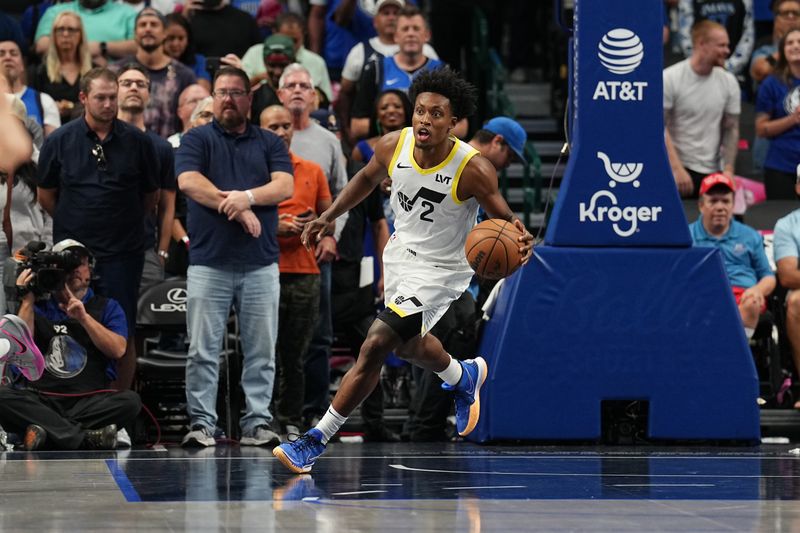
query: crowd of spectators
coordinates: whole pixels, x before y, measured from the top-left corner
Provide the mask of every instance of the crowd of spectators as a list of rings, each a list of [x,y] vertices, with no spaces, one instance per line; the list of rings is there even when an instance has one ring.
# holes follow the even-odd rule
[[[719,248],[748,339],[752,337],[773,296],[778,318],[785,316],[785,329],[794,362],[786,366],[796,377],[800,362],[800,310],[798,258],[800,254],[800,209],[783,215],[774,226],[773,258],[768,258],[761,233],[734,218],[734,197],[742,186],[742,174],[763,184],[766,200],[789,200],[799,196],[800,152],[800,0],[665,0],[665,57],[677,59],[664,70],[664,109],[666,146],[678,190],[683,197],[698,197],[699,217],[689,228],[695,245]],[[736,162],[742,148],[751,150],[752,166]],[[752,110],[752,120],[743,110]],[[799,400],[793,408],[800,409]]]
[[[335,335],[356,354],[383,293],[381,254],[392,229],[387,189],[378,189],[349,213],[336,219],[334,231],[308,252],[298,241],[304,224],[324,211],[359,167],[369,161],[378,137],[411,124],[412,104],[405,93],[417,73],[443,65],[430,43],[432,32],[424,11],[410,0],[245,1],[239,0],[42,0],[13,17],[0,11],[0,92],[8,94],[2,111],[15,119],[7,131],[23,126],[31,147],[2,146],[10,156],[0,163],[11,221],[0,235],[0,258],[6,258],[32,240],[74,251],[87,260],[70,275],[67,289],[41,305],[32,300],[30,272],[16,279],[17,299],[1,303],[3,312],[21,304],[18,312],[39,338],[82,344],[90,373],[51,373],[38,383],[19,378],[9,385],[0,420],[20,434],[22,447],[111,447],[131,441],[124,431],[140,401],[130,392],[101,401],[68,403],[42,398],[72,386],[79,395],[110,387],[123,392],[135,387],[136,356],[134,337],[138,295],[170,275],[187,276],[187,409],[190,421],[183,445],[212,446],[218,433],[216,406],[219,351],[231,309],[237,316],[243,359],[244,413],[240,420],[240,444],[265,446],[307,429],[326,411],[329,402],[331,350]],[[480,130],[473,141],[499,169],[523,155],[525,133],[509,119]],[[383,419],[383,390],[378,386],[363,408],[367,440],[399,440]],[[442,323],[444,339],[473,328],[474,295],[468,292],[461,310]],[[428,419],[423,402],[417,401],[414,416],[428,424],[429,432],[411,431],[421,439],[445,438],[446,411]],[[465,137],[470,123],[463,119],[453,133]],[[455,343],[464,358],[475,344]],[[54,355],[50,348],[42,350],[51,368]],[[375,267],[361,260],[372,253]]]
[[[442,1],[421,9],[411,0],[246,1],[242,0],[43,0],[15,18],[0,12],[0,89],[4,111],[14,118],[1,131],[24,129],[30,150],[0,138],[0,152],[7,150],[9,161],[0,161],[10,220],[0,233],[0,260],[32,241],[76,241],[91,255],[92,289],[78,298],[117,335],[133,335],[137,295],[169,274],[188,278],[188,360],[186,385],[190,428],[183,444],[205,446],[214,444],[219,350],[231,308],[239,316],[243,357],[242,387],[247,401],[240,426],[242,444],[269,445],[312,426],[328,407],[333,333],[356,354],[383,292],[380,258],[393,222],[386,185],[336,221],[334,231],[310,252],[299,246],[299,232],[339,194],[357,168],[369,161],[380,136],[410,126],[413,106],[405,93],[416,74],[464,57],[451,38],[454,27],[438,26],[445,38],[437,41],[426,14],[435,19],[459,3]],[[700,218],[690,228],[696,245],[720,247],[748,337],[776,284],[759,235],[731,217],[741,147],[743,106],[754,107],[752,150],[756,178],[765,183],[767,199],[787,199],[798,194],[800,114],[800,0],[665,0],[665,42],[682,56],[664,70],[665,141],[678,192],[699,201]],[[800,364],[800,306],[797,260],[800,253],[800,210],[781,219],[775,229],[777,280],[787,290],[787,324],[796,364]],[[525,131],[511,119],[497,118],[482,125],[462,120],[453,132],[461,138],[474,131],[471,143],[499,170],[524,157]],[[433,377],[416,372],[417,396],[411,400],[407,435],[416,440],[442,440],[450,402]],[[435,332],[455,357],[470,356],[474,347],[475,293],[466,292]],[[68,437],[47,438],[49,423],[35,424],[28,437],[34,445],[82,446],[88,430],[101,430],[90,445],[113,445],[107,418],[98,426],[69,427]],[[102,379],[123,391],[135,383],[136,343],[128,341],[124,354],[90,350],[94,356],[113,360]],[[398,440],[383,420],[384,393],[379,385],[362,408],[367,440]],[[358,284],[368,267],[361,258],[372,253],[376,263],[372,283]],[[125,327],[102,313],[102,304],[120,308]],[[52,322],[78,319],[50,311],[43,314]],[[132,404],[128,401],[116,422],[126,424]],[[29,430],[19,418],[4,418],[0,419]],[[528,14],[529,2],[510,2]]]

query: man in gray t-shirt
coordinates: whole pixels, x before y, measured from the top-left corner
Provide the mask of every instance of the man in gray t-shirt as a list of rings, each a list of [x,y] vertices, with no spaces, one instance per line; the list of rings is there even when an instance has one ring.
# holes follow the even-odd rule
[[[732,178],[738,147],[740,103],[740,90],[735,77],[724,69],[725,60],[730,53],[728,37],[724,26],[704,19],[692,29],[693,48],[692,55],[687,59],[663,70],[664,92],[665,141],[671,167],[681,196],[696,198],[699,184],[703,177],[711,173],[720,171]]]

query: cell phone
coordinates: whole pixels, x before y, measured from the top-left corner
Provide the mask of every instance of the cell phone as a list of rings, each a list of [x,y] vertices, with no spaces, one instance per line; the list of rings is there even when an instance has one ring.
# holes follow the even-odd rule
[[[221,67],[220,57],[211,56],[206,58],[206,64],[205,66],[206,70],[213,79],[215,72]]]
[[[313,212],[313,210],[309,209],[308,210],[300,214],[296,215],[296,217],[298,217],[302,218],[310,216]]]

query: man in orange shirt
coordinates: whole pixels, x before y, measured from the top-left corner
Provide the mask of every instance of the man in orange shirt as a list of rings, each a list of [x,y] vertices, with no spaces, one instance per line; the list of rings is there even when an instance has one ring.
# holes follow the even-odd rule
[[[320,272],[315,251],[306,250],[300,239],[305,223],[314,219],[331,205],[332,199],[327,180],[321,167],[313,162],[301,158],[289,151],[294,171],[294,195],[278,205],[279,221],[278,226],[280,285],[279,323],[277,345],[278,387],[276,395],[277,419],[281,422],[283,434],[301,434],[302,414],[305,386],[304,380],[303,355],[307,350],[318,316],[320,289]],[[260,117],[260,126],[281,137],[289,149],[293,132],[291,115],[284,107],[276,105],[265,108]]]

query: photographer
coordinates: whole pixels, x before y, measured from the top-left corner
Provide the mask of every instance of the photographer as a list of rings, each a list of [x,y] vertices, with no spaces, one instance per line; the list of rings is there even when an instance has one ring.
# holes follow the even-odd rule
[[[60,449],[112,449],[116,447],[117,429],[133,421],[142,406],[135,392],[109,390],[108,385],[115,375],[115,361],[125,355],[127,328],[124,312],[116,301],[95,294],[90,287],[93,259],[91,252],[78,242],[68,239],[55,244],[51,252],[32,252],[29,246],[26,264],[35,268],[23,268],[16,281],[21,300],[18,314],[34,332],[34,339],[45,355],[46,370],[40,380],[34,383],[21,378],[15,386],[0,387],[0,425],[24,435],[24,447],[30,451],[45,446]],[[50,290],[51,296],[37,300],[36,295]],[[42,254],[47,260],[36,261],[36,254]]]

